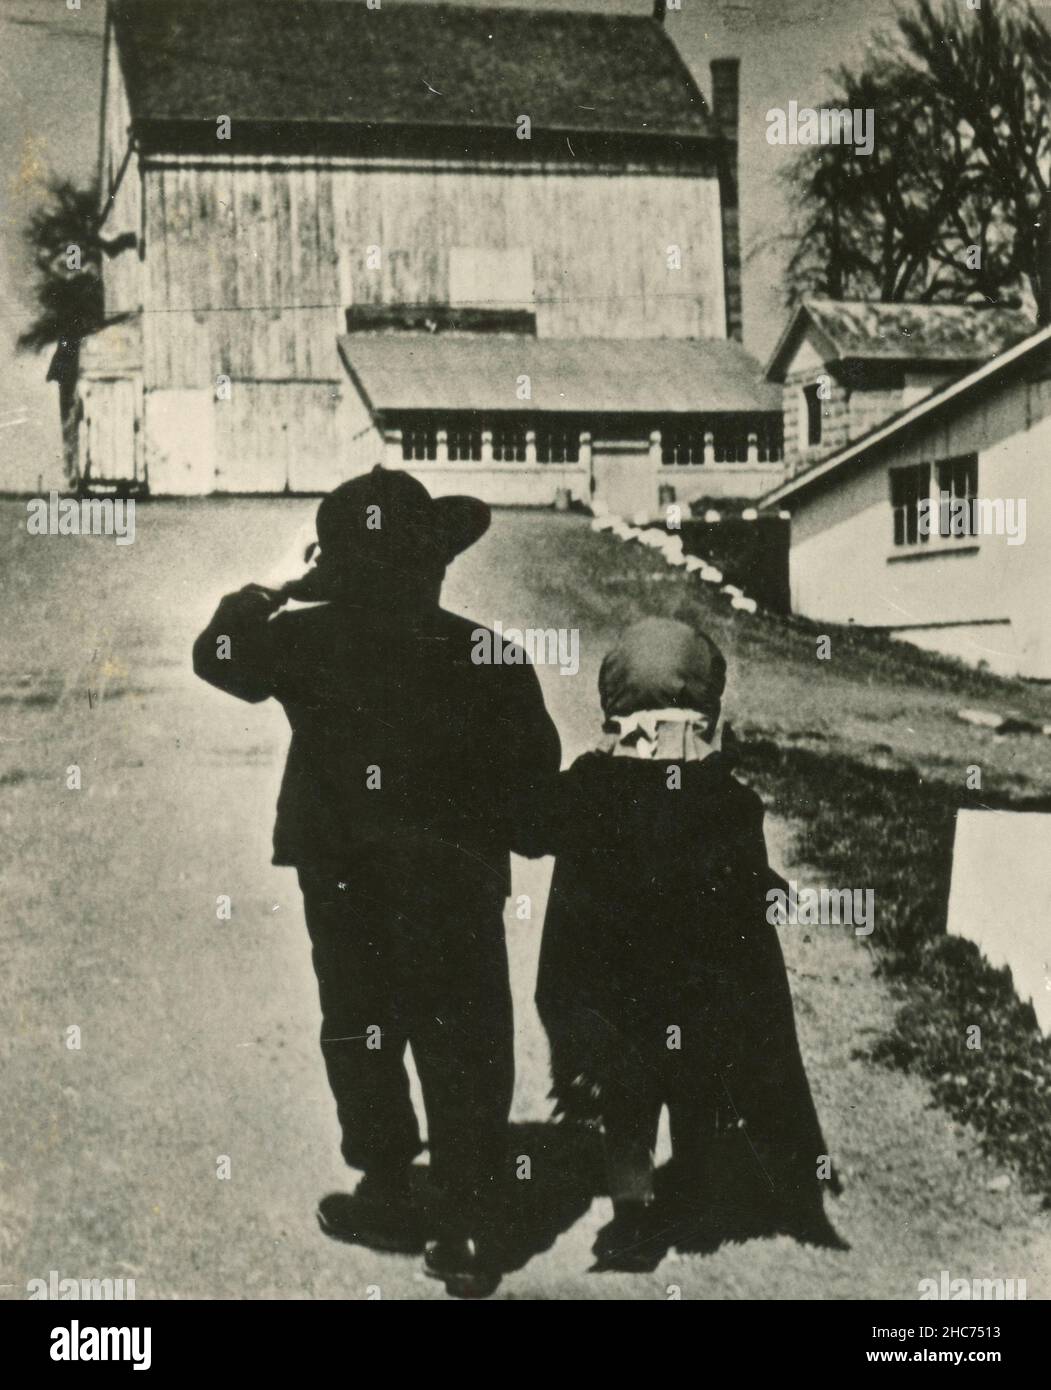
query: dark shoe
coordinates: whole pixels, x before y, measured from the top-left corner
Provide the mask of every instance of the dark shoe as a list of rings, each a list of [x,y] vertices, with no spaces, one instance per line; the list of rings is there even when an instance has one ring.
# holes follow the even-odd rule
[[[660,1228],[653,1204],[632,1201],[616,1203],[613,1220],[600,1230],[593,1247],[597,1271],[653,1272],[668,1251],[668,1239]]]
[[[501,1276],[495,1262],[473,1237],[460,1238],[442,1238],[427,1243],[424,1263],[425,1271],[430,1277],[443,1281],[448,1295],[464,1299],[482,1299],[490,1296],[500,1284]]]
[[[332,1238],[389,1253],[418,1254],[424,1249],[423,1220],[413,1201],[408,1178],[382,1179],[365,1174],[353,1194],[330,1194],[322,1199],[317,1210],[319,1223],[323,1232]]]

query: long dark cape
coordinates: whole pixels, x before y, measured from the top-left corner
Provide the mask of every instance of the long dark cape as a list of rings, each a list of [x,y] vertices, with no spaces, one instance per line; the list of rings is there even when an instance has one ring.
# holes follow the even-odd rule
[[[668,1101],[705,1099],[696,1123],[711,1125],[714,1148],[731,1165],[747,1166],[754,1194],[765,1194],[775,1208],[820,1223],[824,1142],[798,1047],[790,990],[777,932],[766,919],[766,892],[778,880],[767,865],[761,800],[731,776],[731,759],[721,754],[680,765],[681,788],[671,788],[666,764],[594,753],[582,756],[548,793],[522,847],[528,852],[556,852],[557,858],[543,940],[536,1001],[551,1044],[554,1095],[562,1111],[571,1118],[601,1120],[604,1097],[628,1077]]]

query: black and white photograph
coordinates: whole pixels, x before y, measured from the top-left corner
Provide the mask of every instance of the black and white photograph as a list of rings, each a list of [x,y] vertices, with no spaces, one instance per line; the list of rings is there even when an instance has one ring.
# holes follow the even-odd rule
[[[1037,1321],[1012,1305],[1051,1298],[1051,2],[1025,0],[0,0],[0,801],[3,1009],[0,1030],[0,1300],[50,1305],[14,1328],[39,1368],[182,1371],[216,1304],[241,1304],[241,1339],[266,1371],[266,1332],[336,1302],[708,1301],[752,1309],[732,1334],[736,1359],[776,1351],[778,1305],[798,1305],[793,1347],[826,1370],[876,1363],[1015,1364]]]

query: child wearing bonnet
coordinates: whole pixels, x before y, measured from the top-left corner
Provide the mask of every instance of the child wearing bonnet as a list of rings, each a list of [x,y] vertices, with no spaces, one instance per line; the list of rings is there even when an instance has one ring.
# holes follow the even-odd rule
[[[766,892],[780,881],[768,865],[761,799],[734,776],[734,752],[721,746],[720,714],[727,670],[722,653],[706,635],[669,619],[647,618],[630,627],[603,660],[598,684],[604,721],[601,742],[540,789],[523,812],[515,847],[524,854],[557,856],[541,948],[536,1002],[550,1042],[553,1095],[561,1118],[601,1129],[613,1218],[595,1241],[598,1268],[651,1270],[672,1242],[686,1249],[708,1248],[722,1240],[783,1232],[816,1244],[841,1244],[824,1213],[819,1173],[831,1169],[798,1047],[790,992],[777,933],[766,917]],[[673,1158],[660,1184],[655,1180],[654,1153],[662,1108],[668,1109]]]

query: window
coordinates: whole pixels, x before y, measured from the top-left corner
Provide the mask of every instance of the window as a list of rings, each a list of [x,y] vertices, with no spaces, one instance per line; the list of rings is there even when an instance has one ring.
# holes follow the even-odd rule
[[[928,463],[890,470],[891,501],[893,516],[893,541],[895,546],[914,545],[929,540],[929,526],[921,526],[920,517],[930,506],[931,467]]]
[[[759,459],[760,463],[781,462],[784,456],[783,417],[779,414],[767,419],[757,425]]]
[[[401,416],[396,422],[402,434],[402,457],[405,462],[437,461],[439,436],[444,430],[448,463],[481,462],[483,433],[491,431],[493,464],[525,463],[527,458],[527,431],[531,424],[528,419],[487,418],[475,412],[450,414],[442,413],[431,415],[422,414]],[[580,462],[580,423],[568,422],[539,427],[536,431],[536,456],[538,464],[574,464]]]
[[[977,492],[978,461],[977,453],[937,462],[939,493],[939,535],[943,538],[961,539],[978,535],[978,529],[975,504]]]
[[[494,462],[524,462],[526,458],[526,430],[524,425],[512,424],[495,426],[492,432],[492,450]]]
[[[703,465],[705,461],[704,452],[705,428],[701,426],[694,428],[672,427],[662,430],[662,462],[666,465]]]
[[[482,446],[481,442],[482,428],[480,424],[449,422],[447,434],[449,462],[482,461]]]
[[[715,428],[715,462],[720,463],[746,463],[748,459],[749,435],[752,431],[751,423],[746,419],[733,418],[718,421]]]
[[[807,447],[811,448],[821,444],[823,419],[822,414],[822,404],[819,394],[820,386],[817,382],[803,388],[806,416],[806,437]]]
[[[432,422],[405,424],[402,429],[402,455],[404,461],[434,461],[437,457],[437,426]]]
[[[713,454],[715,463],[747,463],[749,459],[749,438],[755,433],[758,463],[779,462],[783,455],[783,419],[779,416],[725,416],[686,422],[675,422],[662,426],[662,462],[666,465],[703,465],[705,461],[705,434],[711,432],[713,439]]]
[[[536,431],[536,456],[538,464],[565,464],[579,462],[580,438],[580,426],[556,425],[541,428]]]

